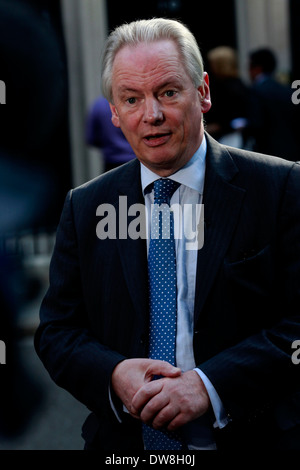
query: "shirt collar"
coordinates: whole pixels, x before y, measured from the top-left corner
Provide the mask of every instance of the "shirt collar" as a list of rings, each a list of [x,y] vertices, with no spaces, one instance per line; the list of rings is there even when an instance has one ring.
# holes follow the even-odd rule
[[[187,162],[185,166],[169,177],[171,179],[190,188],[202,193],[204,179],[205,169],[205,161],[207,146],[205,135],[204,134],[202,142],[200,146],[191,159]],[[141,167],[141,179],[143,192],[145,195],[145,189],[156,180],[161,177],[146,167],[144,164],[140,163]]]

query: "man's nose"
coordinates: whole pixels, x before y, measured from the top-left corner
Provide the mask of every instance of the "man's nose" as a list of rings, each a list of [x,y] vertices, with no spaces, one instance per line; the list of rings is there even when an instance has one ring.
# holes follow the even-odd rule
[[[157,99],[155,98],[147,98],[146,100],[145,98],[144,109],[144,122],[154,124],[163,120],[163,113],[161,105]]]

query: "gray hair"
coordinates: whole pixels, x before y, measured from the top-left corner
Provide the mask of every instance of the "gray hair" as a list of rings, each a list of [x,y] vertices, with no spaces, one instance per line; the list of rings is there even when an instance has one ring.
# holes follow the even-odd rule
[[[112,70],[115,57],[118,51],[123,47],[127,45],[135,46],[140,43],[145,42],[152,42],[160,40],[169,39],[175,42],[182,57],[185,68],[195,87],[198,88],[203,83],[203,60],[195,37],[185,25],[179,21],[161,18],[154,18],[147,20],[140,20],[121,25],[111,32],[107,39],[102,60],[102,91],[104,96],[111,102],[113,102],[112,91]]]

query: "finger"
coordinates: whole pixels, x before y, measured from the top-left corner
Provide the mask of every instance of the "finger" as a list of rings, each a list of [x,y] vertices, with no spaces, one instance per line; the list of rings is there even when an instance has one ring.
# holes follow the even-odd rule
[[[170,399],[168,395],[162,391],[151,398],[141,411],[140,416],[141,419],[144,423],[153,425],[153,423],[156,419],[157,415],[168,406]],[[158,428],[160,425],[160,420],[158,420]]]
[[[171,420],[170,420],[168,425],[167,428],[170,431],[174,431],[188,422],[189,420],[188,416],[181,412],[180,412]]]
[[[172,423],[179,413],[180,413],[180,409],[171,404],[167,402],[166,406],[162,408],[161,409],[153,419],[152,423],[152,427],[155,429],[159,429],[163,427],[169,427],[170,423]]]
[[[152,380],[153,376],[158,376],[171,377],[177,377],[181,375],[181,369],[172,365],[165,361],[155,360],[153,360],[149,365],[146,372],[145,376],[145,380]]]
[[[131,411],[136,415],[140,415],[141,411],[150,400],[156,395],[161,392],[163,385],[161,380],[157,380],[147,383],[138,390],[133,397],[131,404]]]

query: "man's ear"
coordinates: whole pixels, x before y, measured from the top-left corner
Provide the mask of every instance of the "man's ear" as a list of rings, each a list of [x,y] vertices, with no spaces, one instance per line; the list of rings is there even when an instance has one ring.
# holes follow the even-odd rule
[[[209,83],[209,77],[207,73],[208,72],[204,72],[203,83],[198,89],[201,96],[201,103],[202,113],[205,113],[209,111],[211,107],[211,101]]]
[[[120,126],[119,117],[118,112],[114,104],[109,103],[112,114],[112,116],[111,120],[114,126],[119,128]]]

